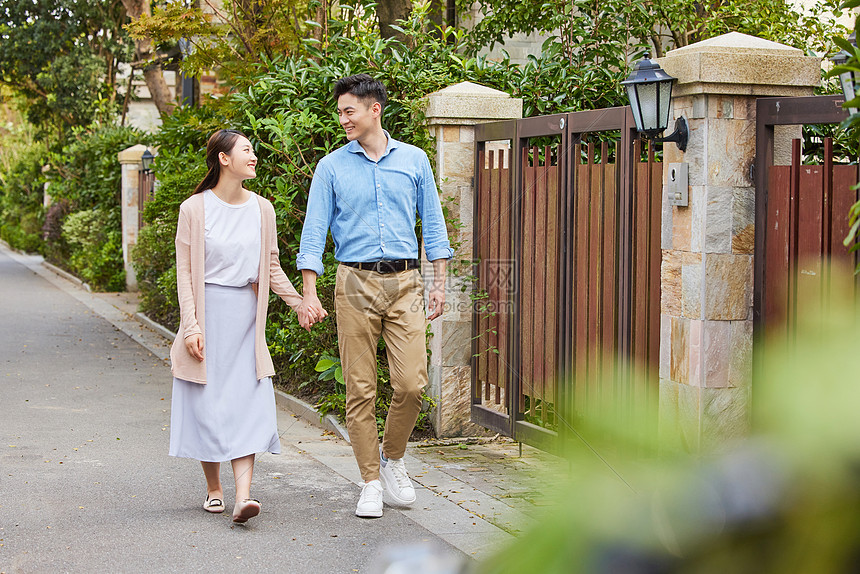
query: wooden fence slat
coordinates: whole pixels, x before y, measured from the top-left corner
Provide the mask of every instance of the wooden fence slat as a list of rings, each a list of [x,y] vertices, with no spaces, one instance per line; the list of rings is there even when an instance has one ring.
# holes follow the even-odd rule
[[[797,257],[797,289],[795,313],[799,315],[816,316],[821,314],[822,280],[822,250],[823,244],[821,235],[823,214],[823,168],[819,166],[809,166],[805,165],[800,167],[798,180]]]
[[[587,326],[587,318],[588,292],[586,287],[588,283],[588,245],[586,233],[588,223],[589,189],[589,175],[588,164],[582,164],[581,155],[581,146],[577,144],[573,160],[576,167],[575,213],[576,229],[576,247],[575,251],[576,279],[574,286],[575,314],[575,332],[576,412],[583,412],[587,410],[590,398],[589,387],[587,379],[587,351],[588,347]]]
[[[477,262],[476,269],[477,277],[474,284],[474,289],[480,291],[483,274],[481,264],[483,257],[480,238],[482,231],[481,207],[485,191],[487,177],[486,158],[485,150],[479,149],[477,156],[477,168],[475,192],[475,203],[479,214],[474,222],[476,243],[472,247]],[[482,383],[484,379],[479,358],[474,358],[470,361],[474,371],[472,378],[472,399],[480,401],[482,397]],[[473,329],[473,335],[479,335],[481,320],[480,313],[477,313],[477,307],[473,307],[474,319],[476,325]],[[473,353],[481,353],[481,342],[479,336],[474,341]]]
[[[849,253],[849,248],[843,243],[850,229],[848,215],[850,207],[857,201],[857,191],[850,189],[858,179],[858,169],[856,165],[834,165],[832,179],[833,188],[832,193],[831,252],[834,266],[831,275],[831,294],[836,297],[848,299],[844,306],[846,312],[856,312],[857,302],[857,296],[850,297],[855,291],[854,269],[856,264],[856,253]]]
[[[766,281],[764,318],[765,326],[776,336],[784,337],[785,333],[782,327],[787,318],[789,295],[789,236],[791,219],[790,194],[791,166],[771,166],[769,171],[767,227],[766,233],[765,274]]]
[[[546,294],[546,215],[547,171],[545,163],[539,160],[539,155],[543,150],[534,147],[535,180],[534,185],[535,211],[535,248],[533,253],[532,262],[534,266],[534,289],[532,301],[535,311],[533,321],[533,333],[532,386],[530,390],[531,402],[530,414],[537,415],[537,400],[543,401],[545,385],[544,360],[543,356],[545,345],[546,313],[543,304]]]
[[[494,351],[498,347],[497,326],[497,315],[493,313],[498,297],[498,292],[495,279],[498,265],[500,203],[499,198],[501,187],[501,168],[502,163],[501,152],[497,156],[498,166],[493,170],[491,179],[489,227],[487,231],[489,244],[488,259],[488,298],[489,310],[487,323],[488,369],[487,376],[491,385],[492,399],[495,403],[498,395],[498,362],[499,354]]]
[[[655,380],[659,378],[660,317],[661,283],[661,265],[662,261],[661,240],[662,208],[662,194],[654,191],[662,189],[663,176],[661,163],[656,163],[652,155],[649,162],[651,173],[650,189],[649,193],[650,201],[650,220],[648,228],[649,239],[648,272],[649,295],[647,316],[649,353],[645,374],[647,379],[643,381],[645,394],[649,393],[648,380]]]
[[[617,314],[618,276],[616,266],[617,249],[619,244],[618,231],[619,204],[617,179],[617,164],[606,164],[605,169],[603,215],[605,232],[602,246],[603,250],[602,287],[603,309],[601,313],[601,355],[602,371],[605,377],[610,373],[614,379],[614,355],[617,349]],[[608,391],[612,392],[614,386],[611,380],[606,380]],[[620,143],[616,143],[616,158],[620,157],[619,151]]]
[[[834,165],[833,170],[833,203],[832,212],[833,216],[832,225],[831,254],[843,257],[853,257],[848,252],[848,247],[842,244],[850,229],[848,217],[849,209],[857,200],[857,191],[850,189],[858,180],[858,169],[856,165]]]
[[[634,339],[633,356],[638,365],[644,364],[647,352],[646,340],[647,330],[647,307],[648,245],[646,232],[649,219],[648,211],[649,199],[649,175],[647,162],[639,162],[636,166],[636,183],[634,195],[634,230],[633,297],[633,323],[634,327],[632,331]]]
[[[499,364],[496,394],[496,405],[502,402],[501,389],[507,387],[509,352],[509,340],[508,331],[511,318],[509,303],[512,290],[510,257],[511,249],[511,238],[510,211],[511,207],[510,188],[510,168],[500,169],[500,227],[498,277],[498,334]],[[504,153],[505,165],[509,165],[510,155],[510,150]]]
[[[585,350],[587,354],[587,384],[594,389],[596,397],[601,398],[601,389],[599,367],[597,359],[598,347],[599,304],[600,300],[598,280],[600,276],[600,247],[603,238],[601,234],[602,164],[598,163],[597,152],[598,142],[591,142],[588,147],[589,192],[588,197],[588,228],[582,230],[588,242],[588,269],[587,273],[588,281],[584,286],[587,290],[588,303],[587,308],[587,345]]]
[[[546,296],[544,305],[546,320],[545,341],[545,359],[544,374],[545,380],[543,401],[552,405],[554,410],[558,409],[557,399],[559,395],[557,389],[559,382],[558,372],[557,335],[560,318],[558,301],[559,301],[558,283],[560,262],[559,253],[559,239],[560,235],[559,224],[559,185],[560,165],[551,165],[549,154],[547,154],[546,203],[547,207],[546,230],[547,243],[546,248]]]
[[[533,383],[534,316],[535,310],[533,306],[534,296],[534,251],[535,227],[534,223],[535,197],[534,190],[535,170],[529,163],[529,149],[523,148],[522,165],[523,223],[522,259],[520,263],[522,270],[521,291],[520,295],[522,303],[521,340],[521,380],[519,398],[520,410],[524,410],[526,391],[530,394]],[[531,400],[529,413],[533,414],[534,402]]]
[[[495,153],[491,149],[487,154],[487,168],[482,186],[479,206],[480,212],[480,233],[479,238],[481,259],[480,266],[479,288],[482,294],[487,292],[488,287],[489,241],[491,175],[495,164]],[[488,402],[490,398],[490,383],[488,374],[487,339],[488,318],[486,310],[482,308],[480,315],[478,339],[479,347],[479,355],[478,359],[479,369],[484,385],[483,399]],[[486,304],[486,299],[481,299],[481,305]]]

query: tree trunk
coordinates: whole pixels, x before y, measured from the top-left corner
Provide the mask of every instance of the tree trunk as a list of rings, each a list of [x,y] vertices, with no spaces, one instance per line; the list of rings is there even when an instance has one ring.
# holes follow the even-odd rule
[[[436,25],[441,27],[449,24],[453,25],[453,23],[448,21],[448,0],[431,0],[429,15],[431,21]]]
[[[151,96],[152,100],[161,116],[169,115],[176,108],[176,103],[165,80],[161,67],[157,64],[149,64],[144,69],[144,79]],[[135,20],[139,19],[142,14],[151,14],[149,0],[121,0],[130,19]],[[150,59],[154,53],[153,41],[149,38],[136,40],[136,61],[145,61]]]
[[[412,9],[412,5],[411,0],[379,0],[377,4],[376,9],[381,35],[384,38],[395,38],[405,43],[407,38],[401,33],[391,28],[390,26],[397,23],[397,20],[404,20],[408,18]]]

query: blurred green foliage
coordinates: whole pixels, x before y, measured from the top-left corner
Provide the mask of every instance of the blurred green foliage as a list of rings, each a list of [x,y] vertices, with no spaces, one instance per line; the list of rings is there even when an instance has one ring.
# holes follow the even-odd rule
[[[550,497],[554,504],[535,520],[533,527],[492,558],[479,565],[476,572],[497,574],[526,572],[555,573],[764,573],[809,572],[824,574],[856,571],[860,562],[860,469],[860,419],[857,415],[860,393],[855,374],[860,368],[860,355],[856,351],[860,325],[852,286],[818,311],[801,314],[793,342],[767,339],[755,352],[764,354],[762,368],[746,391],[752,410],[742,401],[743,417],[733,419],[728,408],[699,410],[690,403],[680,417],[711,417],[700,427],[713,447],[690,453],[679,449],[680,433],[695,432],[695,423],[684,432],[682,420],[663,418],[659,434],[649,425],[630,426],[607,410],[585,419],[567,445],[571,476],[558,476],[558,489]],[[748,425],[751,433],[728,441],[726,436]],[[734,393],[741,389],[707,389],[713,393]],[[833,281],[853,285],[851,278]]]

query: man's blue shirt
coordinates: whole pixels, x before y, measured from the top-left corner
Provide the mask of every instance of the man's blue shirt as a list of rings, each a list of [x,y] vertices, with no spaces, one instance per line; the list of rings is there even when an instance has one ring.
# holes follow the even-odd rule
[[[319,275],[323,273],[322,257],[329,228],[335,244],[335,257],[338,261],[365,262],[387,259],[415,259],[419,257],[419,248],[415,232],[416,212],[421,217],[424,246],[428,261],[453,257],[430,162],[422,149],[393,139],[385,132],[388,140],[385,152],[378,161],[373,161],[355,140],[329,154],[318,163],[312,180],[297,262],[297,269],[311,269]]]

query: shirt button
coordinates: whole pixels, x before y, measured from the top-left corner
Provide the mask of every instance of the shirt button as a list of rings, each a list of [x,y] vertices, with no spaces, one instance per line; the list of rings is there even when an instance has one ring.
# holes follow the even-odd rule
[[[384,227],[384,223],[379,224],[382,226],[380,227]]]

